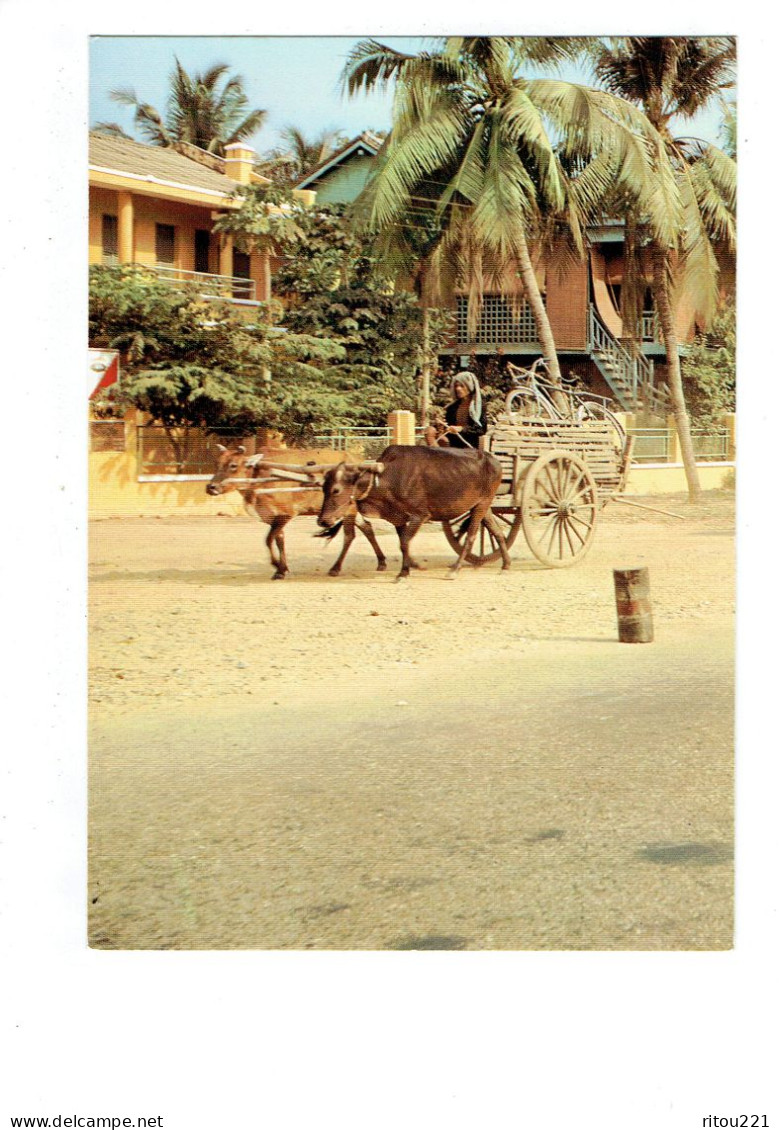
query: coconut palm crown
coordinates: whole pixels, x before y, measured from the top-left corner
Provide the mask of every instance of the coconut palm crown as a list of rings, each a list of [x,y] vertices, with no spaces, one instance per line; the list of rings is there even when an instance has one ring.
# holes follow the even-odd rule
[[[200,74],[189,75],[176,57],[165,117],[153,106],[142,101],[132,89],[117,89],[110,92],[111,99],[135,109],[134,123],[150,144],[168,147],[178,142],[187,142],[223,157],[226,145],[247,139],[261,127],[267,114],[266,110],[250,109],[241,76],[228,76],[229,66],[218,62]],[[117,123],[100,123],[96,128],[102,131],[127,136]]]

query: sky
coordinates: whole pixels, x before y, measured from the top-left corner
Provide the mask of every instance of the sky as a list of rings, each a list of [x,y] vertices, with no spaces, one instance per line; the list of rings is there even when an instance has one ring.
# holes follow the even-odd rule
[[[340,90],[340,76],[350,49],[362,36],[185,36],[98,36],[90,40],[89,126],[102,121],[118,122],[129,135],[144,140],[133,128],[133,110],[110,99],[111,89],[132,87],[140,98],[164,112],[175,57],[191,75],[219,62],[228,63],[231,73],[242,75],[251,108],[267,109],[268,116],[261,130],[250,141],[260,154],[278,144],[281,131],[292,124],[310,138],[331,129],[354,137],[364,130],[387,130],[391,124],[391,92],[360,94],[350,99]],[[717,143],[721,141],[719,111],[711,109],[691,123],[685,123],[680,132]],[[421,37],[389,37],[381,37],[383,42],[404,51],[418,51],[428,42]],[[575,81],[585,81],[584,73],[571,68],[562,76]]]

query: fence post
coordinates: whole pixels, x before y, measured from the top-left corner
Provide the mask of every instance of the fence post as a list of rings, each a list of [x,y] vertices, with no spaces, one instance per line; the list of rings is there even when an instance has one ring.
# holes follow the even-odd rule
[[[675,417],[669,415],[666,419],[666,423],[669,433],[667,462],[674,464],[679,464],[683,462],[682,457]]]
[[[128,458],[130,466],[130,477],[133,482],[137,482],[139,475],[142,471],[141,454],[138,449],[138,425],[144,423],[144,417],[140,410],[132,408],[127,410],[124,417],[125,433],[125,454]]]
[[[415,415],[409,410],[396,410],[388,414],[387,421],[391,433],[390,442],[399,445],[415,445]]]
[[[725,457],[726,461],[734,462],[736,457],[736,413],[727,413],[723,415],[722,420],[727,432],[727,449]]]

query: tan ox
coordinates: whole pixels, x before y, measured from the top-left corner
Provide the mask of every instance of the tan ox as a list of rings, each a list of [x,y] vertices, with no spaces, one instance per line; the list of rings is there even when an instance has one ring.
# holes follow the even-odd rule
[[[284,579],[289,570],[285,553],[284,528],[293,517],[319,515],[323,499],[322,487],[313,469],[300,474],[294,466],[288,471],[278,466],[279,452],[261,452],[248,457],[243,446],[228,448],[217,444],[219,452],[216,471],[206,487],[206,494],[217,496],[235,489],[241,493],[246,510],[270,526],[266,542],[275,571],[272,579]],[[386,569],[386,560],[369,522],[358,514],[355,506],[344,518],[344,542],[340,555],[329,571],[329,575],[338,576],[347,553],[355,537],[355,525],[365,535],[376,554],[378,572]],[[263,461],[275,463],[270,467],[263,467]]]

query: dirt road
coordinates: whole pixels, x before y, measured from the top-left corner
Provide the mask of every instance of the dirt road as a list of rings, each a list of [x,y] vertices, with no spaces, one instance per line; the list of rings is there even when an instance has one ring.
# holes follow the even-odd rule
[[[294,521],[287,536],[292,577],[272,583],[261,528],[239,518],[106,520],[91,530],[90,944],[107,948],[475,949],[721,949],[732,943],[733,499],[714,493],[693,509],[679,498],[657,502],[686,515],[685,522],[609,507],[589,558],[571,570],[539,569],[518,542],[509,574],[493,566],[447,578],[452,555],[438,527],[425,528],[414,544],[427,570],[395,585],[399,561],[394,530],[379,528],[390,571],[377,575],[368,544],[357,539],[340,580],[325,575],[338,548],[312,539],[313,519]],[[616,643],[612,568],[650,568],[656,639],[650,646]]]

